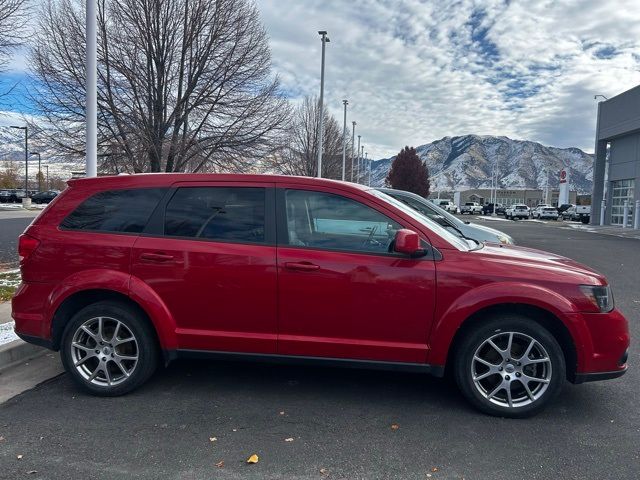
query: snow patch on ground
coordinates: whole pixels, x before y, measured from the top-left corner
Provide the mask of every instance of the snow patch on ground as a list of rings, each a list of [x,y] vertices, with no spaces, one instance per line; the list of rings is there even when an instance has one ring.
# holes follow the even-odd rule
[[[489,221],[505,221],[509,222],[512,221],[502,217],[483,216],[478,218],[484,220]]]
[[[14,321],[11,321],[0,325],[0,345],[6,344],[19,339],[19,338],[14,332]]]

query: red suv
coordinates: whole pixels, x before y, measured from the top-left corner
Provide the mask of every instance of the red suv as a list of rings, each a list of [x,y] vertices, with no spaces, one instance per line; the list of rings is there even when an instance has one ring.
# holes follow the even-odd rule
[[[146,382],[162,359],[165,363],[180,357],[244,358],[409,370],[441,376],[450,370],[465,397],[486,413],[511,417],[534,415],[558,394],[565,379],[576,383],[617,377],[625,373],[629,337],[626,319],[614,308],[611,291],[604,277],[589,268],[557,255],[520,247],[478,243],[455,235],[384,193],[353,184],[308,178],[239,175],[152,174],[73,180],[25,231],[18,242],[23,282],[12,301],[16,332],[27,341],[59,351],[70,377],[91,393],[110,396],[126,393]]]

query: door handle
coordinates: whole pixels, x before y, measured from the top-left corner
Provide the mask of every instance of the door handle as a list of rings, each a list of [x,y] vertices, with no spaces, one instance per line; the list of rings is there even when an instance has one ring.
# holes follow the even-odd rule
[[[148,262],[165,263],[170,262],[174,260],[174,257],[171,255],[160,253],[143,253],[140,255],[140,259]]]
[[[309,262],[285,262],[285,268],[292,270],[303,271],[315,271],[320,269],[320,266]]]

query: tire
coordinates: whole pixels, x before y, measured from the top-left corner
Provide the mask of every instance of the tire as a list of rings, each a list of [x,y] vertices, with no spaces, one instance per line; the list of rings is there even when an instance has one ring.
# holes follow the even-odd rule
[[[75,314],[67,324],[63,333],[60,351],[62,362],[66,370],[74,381],[80,388],[93,395],[109,397],[123,395],[137,388],[147,381],[154,372],[158,364],[159,351],[154,330],[149,323],[137,310],[122,302],[112,301],[100,301],[84,308]]]
[[[475,408],[489,415],[511,418],[523,418],[532,416],[540,412],[552,402],[560,392],[566,377],[566,367],[563,351],[551,333],[533,320],[523,316],[504,314],[477,325],[466,333],[458,345],[454,354],[454,375],[458,386],[463,395]],[[527,380],[530,396],[521,379],[526,377],[545,381]],[[534,361],[522,366],[527,347],[531,349],[526,358]],[[498,351],[488,343],[490,338],[503,351]],[[490,367],[475,358],[486,360],[496,367]],[[509,338],[513,338],[511,350],[507,351]],[[512,398],[510,402],[505,384],[510,389]],[[474,372],[479,379],[474,382]]]

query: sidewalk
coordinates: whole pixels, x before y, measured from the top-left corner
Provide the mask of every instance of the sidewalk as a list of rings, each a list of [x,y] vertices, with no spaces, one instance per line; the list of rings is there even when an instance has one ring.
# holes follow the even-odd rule
[[[594,225],[572,224],[566,224],[566,227],[593,233],[616,236],[624,238],[631,238],[640,239],[640,229],[636,230],[628,227],[624,228],[617,226],[604,226]]]
[[[57,353],[27,343],[18,338],[13,331],[14,322],[11,317],[11,302],[2,302],[0,306],[0,404],[18,394],[30,389],[41,383],[62,373],[63,369]]]

